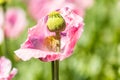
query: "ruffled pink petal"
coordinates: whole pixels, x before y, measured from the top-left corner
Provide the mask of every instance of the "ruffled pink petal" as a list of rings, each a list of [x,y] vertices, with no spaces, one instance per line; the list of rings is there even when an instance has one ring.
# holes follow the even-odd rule
[[[16,68],[13,68],[9,75],[10,76],[6,79],[8,80],[12,80],[12,79],[17,73],[18,72]]]
[[[6,36],[10,38],[17,38],[25,28],[27,23],[25,12],[21,9],[19,8],[9,8],[6,13],[5,23],[4,27]]]
[[[60,55],[60,53],[55,52],[57,53],[48,51],[43,51],[35,49],[19,49],[15,51],[16,55],[20,58],[25,61],[30,59],[33,58],[39,58],[44,61],[51,61],[59,59]]]
[[[6,58],[3,56],[1,57],[0,58],[0,80],[12,80],[12,78],[16,75],[17,71],[17,69],[15,68],[13,68],[12,72],[11,69],[12,66],[10,60]]]
[[[9,76],[9,72],[10,72],[12,65],[11,67],[11,62],[7,59],[5,57],[1,57],[0,60],[0,79],[3,78],[5,78]]]
[[[45,23],[44,19],[41,19],[38,23],[37,25],[32,28],[29,29],[28,33],[28,37],[26,41],[25,41],[21,47],[21,48],[25,48],[38,49],[44,50],[45,49],[44,45],[45,47],[44,42],[44,40],[47,36],[54,35],[54,33],[52,33],[49,31],[48,30]]]
[[[61,60],[62,60],[72,55],[75,45],[79,39],[83,31],[83,25],[80,25],[74,32],[73,30],[74,34],[74,35],[72,33],[70,34],[74,36],[69,40],[69,42],[67,42],[63,50],[64,50],[63,53],[63,54],[60,59]]]
[[[74,12],[74,9],[72,9],[68,6],[67,6],[63,8],[59,10],[59,11],[65,20],[67,26],[64,32],[65,32],[70,29],[70,28],[74,26],[78,26],[79,24],[83,24],[83,18]]]
[[[63,8],[60,10],[61,14],[65,20],[66,22],[67,28],[66,26],[65,32],[64,30],[61,34],[61,49],[65,47],[65,46],[68,42],[69,40],[70,42],[71,37],[72,39],[75,33],[75,30],[76,32],[79,28],[80,25],[82,27],[84,25],[83,20],[83,18],[76,14],[75,14],[73,10],[68,7],[64,7],[66,8]]]

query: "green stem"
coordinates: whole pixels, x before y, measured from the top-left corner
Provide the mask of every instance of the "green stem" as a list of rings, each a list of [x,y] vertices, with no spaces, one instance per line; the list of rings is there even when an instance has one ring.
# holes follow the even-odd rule
[[[4,13],[6,12],[6,0],[2,5]]]
[[[3,42],[5,50],[5,55],[6,57],[8,52],[8,48],[7,45],[8,47],[7,43],[7,39],[5,35],[5,31],[4,33],[4,42]],[[2,5],[4,16],[4,21],[5,19],[6,7],[6,0]],[[4,22],[3,27],[5,23],[6,22]]]
[[[11,49],[10,43],[10,39],[8,39],[5,35],[5,31],[4,34],[4,38],[3,45],[5,46],[1,47],[4,49],[1,49],[5,51],[3,51],[4,53],[3,52],[4,56],[5,56],[11,60],[12,62],[13,63],[14,63],[14,59],[10,49]],[[2,7],[4,15],[4,19],[5,21],[5,16],[7,8],[7,1],[5,0],[3,4],[2,2]],[[4,20],[3,26],[4,28],[5,22]]]
[[[55,60],[57,61],[52,61],[52,80],[59,80],[59,60]],[[56,36],[59,42],[59,44],[57,44],[56,52],[60,52],[60,33],[58,32],[56,32]]]
[[[59,60],[55,60],[57,61],[52,61],[52,80],[59,80]]]

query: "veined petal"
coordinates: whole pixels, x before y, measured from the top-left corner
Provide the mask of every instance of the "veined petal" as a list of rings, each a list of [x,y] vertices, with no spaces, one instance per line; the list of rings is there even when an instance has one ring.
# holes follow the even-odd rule
[[[50,52],[50,51],[41,51],[41,50],[36,50],[36,49],[19,49],[15,51],[16,54],[18,57],[25,61],[28,60],[32,58],[40,58],[41,60],[44,60],[44,61],[52,61],[52,60],[56,60],[59,59],[59,55],[61,54],[57,52]],[[56,56],[55,58],[53,58],[55,54]],[[52,57],[50,57],[51,55]],[[53,56],[52,55],[53,55]],[[48,56],[48,57],[47,56]],[[52,58],[53,58],[53,59]],[[52,59],[52,60],[51,60]]]
[[[82,26],[78,27],[78,28],[75,32],[74,30],[74,34],[73,37],[68,41],[70,42],[67,42],[62,50],[63,50],[63,54],[60,59],[61,60],[62,60],[72,55],[75,45],[79,39],[83,31],[83,26]],[[72,35],[72,34],[71,33],[71,35]]]
[[[10,73],[10,74],[7,79],[9,80],[13,80],[11,79],[17,74],[18,70],[15,68],[13,68],[11,72]]]
[[[61,49],[65,47],[65,46],[68,42],[69,41],[72,39],[74,38],[72,37],[76,34],[75,33],[78,29],[82,29],[84,24],[83,22],[83,18],[78,15],[77,14],[73,12],[73,10],[68,7],[64,7],[66,8],[62,8],[60,11],[66,22],[67,26],[65,30],[66,31],[61,32]]]
[[[38,24],[35,26],[29,29],[28,33],[28,37],[26,41],[21,45],[21,48],[25,48],[38,49],[44,50],[45,48],[44,41],[47,36],[54,35],[54,33],[52,33],[49,31],[48,30],[45,24],[44,19],[40,19],[42,20],[39,20]]]
[[[0,58],[0,80],[12,80],[12,78],[16,75],[17,71],[16,67],[15,69],[14,67],[12,71],[11,70],[12,66],[10,60],[6,58],[3,56],[1,57]]]
[[[7,59],[5,57],[1,57],[0,60],[0,78],[4,78],[9,76],[9,72],[10,72],[12,65],[11,67],[11,62]]]

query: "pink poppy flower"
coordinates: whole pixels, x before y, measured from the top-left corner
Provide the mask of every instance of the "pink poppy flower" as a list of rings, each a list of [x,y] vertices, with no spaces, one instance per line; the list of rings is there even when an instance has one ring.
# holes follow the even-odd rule
[[[76,12],[77,14],[82,15],[83,15],[83,10],[71,2],[71,4],[69,1],[63,0],[58,0],[60,1],[56,0],[29,0],[28,2],[27,0],[28,6],[28,10],[30,14],[31,16],[32,14],[32,17],[36,20],[40,20],[38,19],[43,17],[41,16],[44,16],[48,14],[50,12],[56,9],[64,7],[67,5],[68,6]]]
[[[46,24],[47,17],[45,17],[41,19],[40,20],[37,25],[36,24],[33,28],[29,29],[28,36],[27,40],[22,44],[21,48],[15,51],[16,55],[20,58],[25,61],[30,59],[33,58],[38,58],[43,61],[47,62],[49,61],[62,60],[70,56],[70,54],[71,56],[74,49],[76,43],[80,37],[83,30],[83,24],[84,26],[83,20],[80,16],[75,13],[74,12],[73,10],[68,7],[64,7],[66,8],[63,8],[56,11],[59,11],[62,16],[65,20],[66,24],[66,29],[60,33],[61,37],[61,48],[60,46],[61,51],[60,52],[56,52],[53,50],[49,50],[49,43],[55,34],[54,32],[50,32],[47,27]],[[56,41],[53,40],[55,44]]]
[[[25,28],[26,26],[27,20],[26,22],[26,17],[25,13],[22,9],[18,8],[9,8],[6,13],[5,18],[4,28],[5,34],[8,38],[17,38]]]
[[[1,58],[0,56],[0,80],[12,80],[12,78],[16,75],[17,71],[16,67],[15,69],[14,67],[11,71],[11,66],[12,68],[10,60],[5,58],[3,55]]]

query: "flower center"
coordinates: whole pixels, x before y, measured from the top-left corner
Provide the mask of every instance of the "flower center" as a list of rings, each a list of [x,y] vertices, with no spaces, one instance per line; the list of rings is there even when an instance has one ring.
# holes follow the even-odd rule
[[[44,45],[45,44],[48,50],[56,52],[58,44],[59,45],[60,45],[59,40],[56,36],[51,36],[47,37],[44,41]]]

